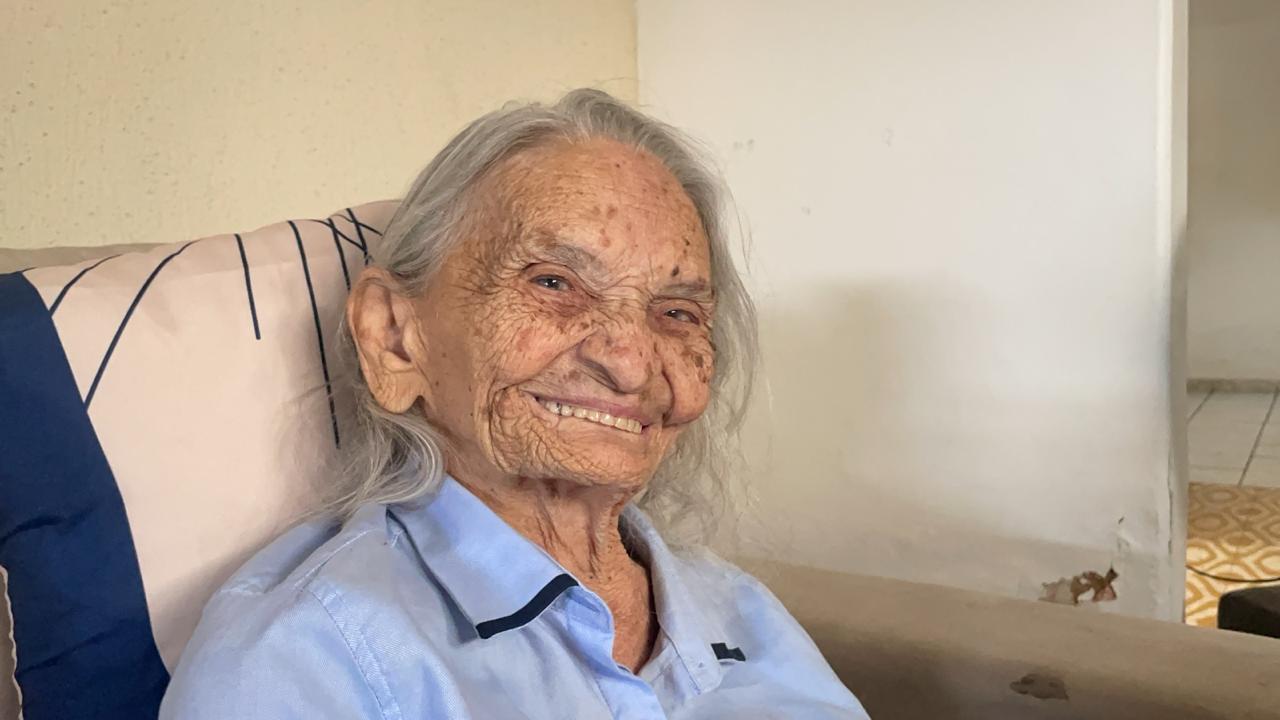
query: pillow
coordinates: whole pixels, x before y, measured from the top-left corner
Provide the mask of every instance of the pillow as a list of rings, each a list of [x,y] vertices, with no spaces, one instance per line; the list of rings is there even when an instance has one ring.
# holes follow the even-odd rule
[[[0,275],[0,428],[4,461],[0,465],[0,565],[7,569],[17,676],[26,720],[154,717],[171,671],[211,593],[250,555],[310,508],[316,483],[326,482],[343,435],[342,412],[336,333],[348,288],[396,206],[389,201],[346,209],[324,220],[289,221],[244,234],[217,236],[63,266]]]

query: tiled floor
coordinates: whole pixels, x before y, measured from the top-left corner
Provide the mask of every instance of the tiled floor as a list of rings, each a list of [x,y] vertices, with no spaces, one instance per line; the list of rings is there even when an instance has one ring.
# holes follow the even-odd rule
[[[1280,412],[1277,408],[1277,393],[1212,393],[1190,393],[1188,428],[1190,471],[1186,596],[1186,623],[1211,627],[1216,626],[1218,600],[1225,591],[1259,586],[1258,580],[1280,577]]]
[[[1276,411],[1277,393],[1233,393],[1211,392],[1189,394],[1188,427],[1190,481],[1195,483],[1273,487],[1280,488],[1280,412]]]
[[[1189,504],[1185,614],[1185,623],[1216,628],[1218,601],[1222,594],[1237,589],[1280,583],[1258,583],[1263,578],[1280,578],[1280,488],[1191,484]]]

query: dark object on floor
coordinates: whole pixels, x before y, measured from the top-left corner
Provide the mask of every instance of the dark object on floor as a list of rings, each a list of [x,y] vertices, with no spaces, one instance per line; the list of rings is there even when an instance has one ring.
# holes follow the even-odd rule
[[[1280,585],[1267,587],[1247,588],[1226,593],[1220,599],[1217,618],[1219,628],[1275,638],[1280,638]]]

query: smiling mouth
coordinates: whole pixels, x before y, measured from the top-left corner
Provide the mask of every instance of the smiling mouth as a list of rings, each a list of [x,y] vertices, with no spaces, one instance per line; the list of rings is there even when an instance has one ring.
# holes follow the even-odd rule
[[[534,397],[535,401],[550,413],[563,417],[570,417],[601,425],[632,434],[641,434],[644,427],[639,421],[629,418],[617,417],[593,409],[580,407],[556,401],[538,397]]]

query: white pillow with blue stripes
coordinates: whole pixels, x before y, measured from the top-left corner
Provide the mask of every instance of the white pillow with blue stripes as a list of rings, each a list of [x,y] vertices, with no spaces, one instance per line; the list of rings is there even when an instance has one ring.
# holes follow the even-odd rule
[[[242,234],[217,236],[61,267],[34,268],[0,277],[0,437],[5,441],[0,472],[0,565],[8,570],[17,657],[17,676],[26,720],[83,717],[105,719],[154,717],[169,676],[209,596],[244,560],[308,509],[317,483],[327,482],[342,438],[342,395],[337,393],[337,330],[347,291],[396,206],[390,201],[347,208],[326,219],[289,221]]]

